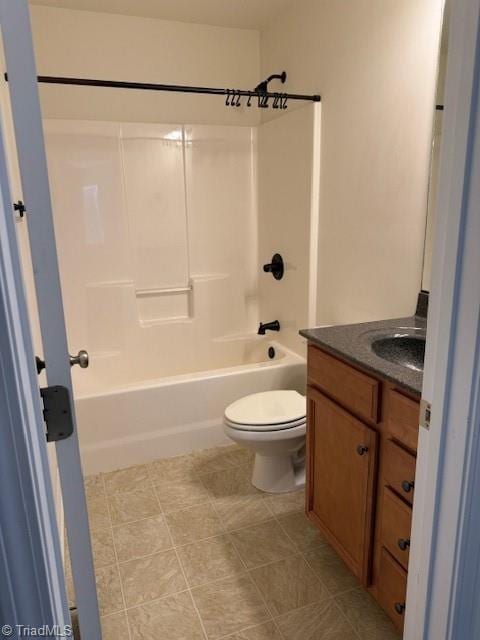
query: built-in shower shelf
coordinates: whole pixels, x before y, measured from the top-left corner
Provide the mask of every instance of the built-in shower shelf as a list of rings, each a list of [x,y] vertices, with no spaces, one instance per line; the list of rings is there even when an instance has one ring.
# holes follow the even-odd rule
[[[137,297],[148,297],[166,295],[172,295],[177,294],[188,293],[192,291],[193,289],[192,285],[184,287],[164,288],[150,288],[136,289],[135,293]]]
[[[191,283],[186,286],[166,287],[159,287],[139,288],[135,289],[140,325],[144,327],[155,325],[189,321],[191,317],[192,295],[193,287]]]

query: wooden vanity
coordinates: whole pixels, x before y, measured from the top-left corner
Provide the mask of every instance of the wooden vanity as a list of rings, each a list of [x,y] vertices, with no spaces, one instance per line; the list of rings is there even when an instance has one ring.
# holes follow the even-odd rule
[[[308,348],[307,471],[306,511],[309,518],[321,531],[350,569],[384,609],[399,630],[403,629],[415,473],[419,415],[419,397],[404,391],[385,379],[351,364],[310,343]]]

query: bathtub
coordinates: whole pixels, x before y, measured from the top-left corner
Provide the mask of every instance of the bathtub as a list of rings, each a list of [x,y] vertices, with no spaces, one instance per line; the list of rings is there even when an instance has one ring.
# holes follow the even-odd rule
[[[109,386],[98,377],[87,386],[75,385],[75,403],[84,474],[90,474],[145,463],[158,458],[179,455],[229,442],[223,433],[222,422],[225,407],[236,399],[249,394],[269,390],[290,388],[305,393],[306,375],[306,363],[304,358],[275,342],[252,340],[242,351],[237,365],[113,386]],[[271,346],[276,354],[271,360],[268,352]]]

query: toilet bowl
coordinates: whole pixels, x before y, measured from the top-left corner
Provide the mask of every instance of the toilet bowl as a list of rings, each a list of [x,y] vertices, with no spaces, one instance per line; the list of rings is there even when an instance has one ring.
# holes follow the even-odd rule
[[[224,431],[227,436],[238,444],[252,450],[255,454],[252,483],[256,487],[264,492],[279,493],[293,491],[304,486],[305,480],[306,398],[296,391],[290,390],[278,390],[254,394],[241,398],[227,407],[224,417]]]

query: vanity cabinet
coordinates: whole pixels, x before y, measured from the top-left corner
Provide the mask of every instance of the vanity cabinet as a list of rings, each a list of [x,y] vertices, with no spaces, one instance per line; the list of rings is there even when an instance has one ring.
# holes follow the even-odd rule
[[[312,462],[309,466],[309,516],[322,531],[361,582],[367,578],[369,558],[369,541],[372,535],[372,516],[374,503],[377,433],[313,388],[308,389],[308,449]]]
[[[403,626],[415,474],[415,458],[418,433],[419,399],[409,395],[389,382],[309,344],[308,352],[307,429],[307,483],[306,510],[309,518],[321,531],[350,569],[377,600],[400,630]]]

